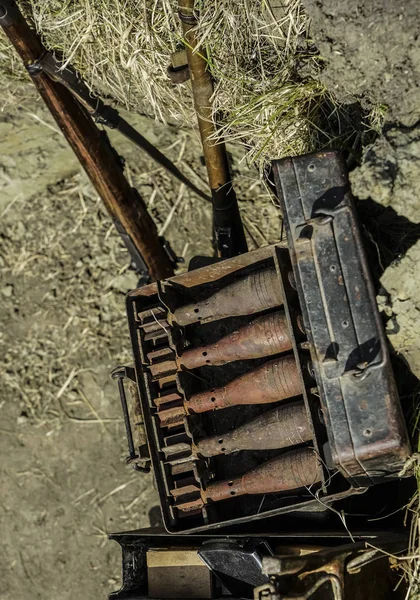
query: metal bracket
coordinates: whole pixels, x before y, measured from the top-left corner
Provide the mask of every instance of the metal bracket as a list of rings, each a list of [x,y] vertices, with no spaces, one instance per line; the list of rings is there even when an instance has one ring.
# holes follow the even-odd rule
[[[48,51],[43,53],[39,59],[32,64],[27,66],[27,70],[31,76],[35,76],[39,73],[44,73],[53,80],[60,83],[69,89],[69,90],[88,112],[96,122],[103,124],[110,128],[115,128],[118,126],[120,119],[118,111],[110,106],[105,104],[100,98],[92,94],[84,81],[76,71],[70,66],[63,67],[51,52]]]
[[[232,228],[229,227],[225,228],[221,227],[217,227],[215,230],[215,240],[217,249],[220,253],[221,257],[228,258],[232,257],[233,244],[232,233]]]
[[[182,264],[185,263],[185,259],[183,257],[177,256],[172,247],[171,246],[170,242],[164,237],[163,236],[159,236],[159,241],[160,239],[161,244],[174,268],[175,269],[176,268],[178,264]]]
[[[343,600],[342,590],[339,578],[332,574],[326,574],[317,580],[313,586],[303,593],[296,595],[286,595],[280,594],[275,585],[271,583],[254,588],[254,600],[310,600],[318,590],[326,584],[330,584],[330,587],[332,595],[332,600]]]
[[[129,253],[131,260],[131,265],[140,276],[138,287],[149,284],[152,280],[149,273],[147,266],[142,256],[123,226],[117,218],[113,220],[115,227],[122,239]]]
[[[190,80],[190,73],[188,65],[184,65],[179,67],[173,67],[171,64],[167,69],[167,73],[173,85],[179,85],[184,83]]]
[[[118,111],[111,106],[106,104],[97,96],[91,92],[82,78],[71,66],[63,67],[51,52],[46,51],[34,63],[26,66],[30,76],[35,76],[39,73],[44,73],[54,81],[58,82],[65,86],[96,122],[117,130],[128,138],[132,142],[151,156],[154,160],[195,193],[206,201],[210,201],[210,197],[198,188],[180,171],[176,165],[163,154],[126,121],[120,116]]]
[[[126,433],[128,448],[128,455],[126,459],[126,464],[132,464],[134,470],[144,473],[149,473],[151,469],[150,466],[150,460],[142,458],[136,453],[134,443],[130,420],[126,394],[124,384],[124,379],[128,379],[133,382],[136,383],[135,369],[133,367],[119,366],[112,370],[111,375],[112,379],[117,380]],[[139,463],[145,463],[144,466]]]
[[[178,15],[179,17],[182,22],[191,25],[195,25],[197,24],[197,20],[196,16],[192,11],[190,14],[186,14],[186,13],[181,11],[185,10],[189,10],[187,9],[189,8],[183,7],[179,9]]]
[[[186,50],[181,51],[175,52],[171,55],[171,63],[168,67],[167,72],[172,84],[177,85],[184,83],[190,79],[190,74]]]

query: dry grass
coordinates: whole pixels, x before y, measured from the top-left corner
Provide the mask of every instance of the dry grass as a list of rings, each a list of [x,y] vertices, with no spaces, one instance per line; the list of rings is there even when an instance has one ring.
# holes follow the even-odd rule
[[[328,145],[343,145],[358,151],[365,135],[380,126],[382,111],[377,108],[360,122],[351,107],[337,104],[317,78],[323,63],[310,38],[308,21],[299,0],[286,0],[281,4],[264,0],[209,0],[196,3],[201,9],[198,29],[201,42],[208,51],[210,68],[216,81],[214,109],[221,126],[220,132],[227,140],[245,145],[249,151],[248,158],[262,167],[267,159],[310,151]],[[82,73],[90,87],[131,110],[143,113],[160,120],[190,125],[196,122],[188,87],[170,85],[166,72],[171,53],[183,47],[176,0],[141,0],[137,2],[114,0],[22,0],[21,4],[41,34],[47,47],[59,53]],[[0,46],[0,68],[10,90],[25,75],[3,39]]]
[[[401,557],[397,564],[402,572],[403,576],[408,588],[406,596],[407,600],[420,600],[420,438],[419,434],[420,430],[420,410],[419,406],[420,394],[420,388],[413,395],[415,412],[412,425],[414,453],[407,463],[405,470],[408,473],[412,473],[416,480],[417,484],[417,490],[408,505],[406,518],[409,529],[409,542],[407,556]]]
[[[409,506],[410,532],[410,540],[408,557],[403,561],[402,568],[404,572],[404,576],[408,585],[407,600],[419,600],[420,596],[420,473],[419,460],[417,457],[417,465],[414,471],[417,482],[417,491],[415,495],[412,499]]]

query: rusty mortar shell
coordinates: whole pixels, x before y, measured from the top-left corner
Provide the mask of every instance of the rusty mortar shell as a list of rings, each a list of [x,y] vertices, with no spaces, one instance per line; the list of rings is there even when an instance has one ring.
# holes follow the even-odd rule
[[[300,395],[303,391],[296,363],[293,355],[287,355],[270,361],[232,381],[223,387],[193,395],[189,399],[185,400],[183,406],[159,411],[158,415],[162,427],[172,427],[182,424],[186,415],[206,412],[238,405],[263,404],[277,402]]]
[[[292,346],[286,318],[284,312],[278,311],[273,313],[259,317],[241,328],[225,336],[213,344],[184,351],[180,357],[151,364],[149,370],[154,378],[158,378],[168,373],[183,369],[193,369],[207,365],[216,366],[239,360],[254,359],[281,353],[291,350]]]
[[[221,289],[205,300],[189,304],[176,309],[173,314],[168,314],[169,323],[175,322],[181,326],[185,326],[198,321],[209,322],[229,317],[250,315],[284,304],[275,268],[267,268],[255,272]]]
[[[183,512],[189,512],[202,509],[204,505],[242,495],[256,495],[277,493],[295,490],[311,486],[322,481],[322,467],[317,456],[312,448],[303,448],[291,450],[282,455],[268,461],[249,471],[242,476],[229,480],[217,481],[208,485],[206,489],[199,490],[197,486],[186,485],[178,489],[170,490],[176,501],[176,507]]]
[[[195,454],[201,457],[210,457],[242,450],[267,450],[284,448],[301,444],[312,439],[312,433],[305,406],[303,402],[295,402],[285,406],[281,405],[261,415],[249,422],[227,433],[208,437],[199,441],[194,449]]]
[[[291,350],[292,346],[286,318],[284,312],[279,311],[259,317],[241,328],[225,336],[215,343],[206,346],[185,351],[179,359],[180,365],[188,369],[192,369],[206,365],[220,365],[239,360],[245,360],[269,356]]]
[[[310,447],[296,450],[292,450],[261,465],[251,470],[240,477],[213,483],[208,485],[207,489],[202,491],[202,498],[205,503],[221,501],[235,496],[277,493],[308,487],[322,480],[322,469],[317,456]]]
[[[303,390],[296,363],[293,355],[288,355],[270,361],[232,381],[223,387],[193,395],[184,404],[187,414],[201,413],[238,405],[263,404],[281,401],[301,394]]]

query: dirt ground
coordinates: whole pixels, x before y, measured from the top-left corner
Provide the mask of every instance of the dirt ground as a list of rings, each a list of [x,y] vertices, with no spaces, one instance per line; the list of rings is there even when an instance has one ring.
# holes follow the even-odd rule
[[[399,213],[416,222],[420,222],[420,204],[417,200],[420,192],[420,135],[419,131],[420,107],[420,47],[418,41],[418,23],[420,8],[417,0],[405,0],[401,2],[384,2],[380,0],[351,0],[344,2],[337,0],[304,0],[304,4],[312,20],[311,31],[321,55],[325,60],[325,67],[321,76],[322,81],[344,102],[359,101],[365,108],[380,103],[385,115],[385,125],[383,133],[372,147],[367,148],[363,163],[352,175],[353,192],[361,199],[370,198],[386,206],[390,205]]]
[[[115,543],[107,541],[106,533],[149,526],[149,510],[158,503],[151,476],[136,473],[124,464],[126,446],[116,386],[109,377],[110,369],[119,364],[132,364],[124,308],[124,293],[137,285],[134,273],[128,270],[128,256],[103,208],[69,148],[39,101],[0,117],[0,354],[3,367],[0,388],[0,452],[3,457],[0,468],[1,600],[104,598],[120,585],[120,551]],[[211,213],[208,205],[194,198],[118,135],[112,137],[117,148],[127,158],[127,174],[147,202],[160,230],[171,242],[176,253],[188,260],[194,253],[211,253],[210,236]],[[241,154],[235,153],[234,162],[251,247],[276,240],[280,226],[277,211],[253,170],[240,163]],[[183,161],[185,170],[199,185],[206,173],[200,162],[200,149],[195,133],[170,129],[131,114],[128,119],[173,159]]]

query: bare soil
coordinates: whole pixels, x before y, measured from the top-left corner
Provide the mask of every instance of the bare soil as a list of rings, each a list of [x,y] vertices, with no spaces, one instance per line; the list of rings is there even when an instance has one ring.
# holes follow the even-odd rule
[[[388,125],[384,128],[383,133],[365,153],[362,164],[351,175],[352,188],[355,195],[363,200],[370,198],[385,206],[391,206],[397,213],[406,217],[415,223],[420,223],[420,127],[416,126],[406,128],[393,125]]]
[[[381,279],[382,286],[389,293],[389,298],[379,297],[378,299],[380,308],[390,317],[387,327],[388,337],[397,353],[403,355],[407,361],[413,373],[420,379],[420,295],[418,290],[420,279],[420,241],[418,241],[401,260],[394,263],[385,271]]]
[[[344,2],[337,0],[304,0],[303,4],[311,19],[311,34],[325,62],[322,78],[323,82],[343,101],[356,99],[369,106],[377,102],[388,109],[388,119],[407,127],[413,126],[420,119],[420,48],[418,42],[418,23],[420,8],[417,0],[404,0],[397,2],[385,2],[381,0],[348,0]]]
[[[386,118],[383,133],[371,147],[367,148],[360,168],[356,168],[351,177],[354,192],[361,199],[370,198],[386,206],[390,205],[399,213],[416,222],[420,222],[420,204],[417,200],[420,193],[420,46],[418,42],[418,23],[420,16],[420,4],[415,0],[405,0],[401,2],[384,2],[380,0],[351,0],[344,2],[337,0],[304,0],[304,4],[312,20],[311,29],[314,40],[326,64],[320,79],[343,101],[350,103],[357,99],[366,109],[379,104]]]

